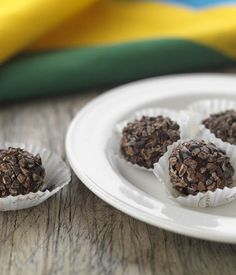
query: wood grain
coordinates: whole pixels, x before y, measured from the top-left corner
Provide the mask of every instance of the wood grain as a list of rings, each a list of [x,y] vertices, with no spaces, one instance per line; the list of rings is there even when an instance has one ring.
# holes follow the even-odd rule
[[[94,195],[73,175],[73,179],[70,185],[41,205],[31,209],[13,212],[0,213],[0,275],[23,274],[29,275],[66,274],[135,274],[194,274],[211,275],[236,274],[236,246],[197,240],[178,235],[147,225],[128,216],[111,207]],[[91,92],[89,95],[71,96],[58,99],[51,99],[25,103],[12,104],[0,107],[0,138],[9,141],[26,142],[40,144],[58,153],[65,159],[64,142],[64,137],[70,121],[76,112],[88,101],[97,94]]]

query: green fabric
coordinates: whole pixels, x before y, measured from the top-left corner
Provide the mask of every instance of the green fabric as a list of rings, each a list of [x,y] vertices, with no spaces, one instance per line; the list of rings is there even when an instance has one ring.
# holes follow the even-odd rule
[[[4,65],[0,69],[0,101],[56,94],[60,94],[73,91],[74,92],[89,89],[125,83],[130,81],[158,75],[191,71],[205,68],[233,64],[231,59],[216,51],[204,46],[186,40],[170,39],[163,39],[161,40],[143,41],[124,44],[99,47],[84,48],[33,54],[28,54],[18,57]]]

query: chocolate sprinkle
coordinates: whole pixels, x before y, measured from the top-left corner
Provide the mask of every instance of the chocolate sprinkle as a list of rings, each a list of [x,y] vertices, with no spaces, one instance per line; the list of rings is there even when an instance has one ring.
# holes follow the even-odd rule
[[[153,168],[153,164],[157,162],[160,158],[167,150],[167,146],[180,139],[180,135],[179,126],[176,122],[173,122],[170,118],[161,116],[153,117],[143,116],[140,120],[136,120],[127,124],[127,126],[123,129],[121,143],[121,151],[127,161],[140,166],[148,168]]]
[[[236,111],[234,110],[226,110],[228,111],[218,113],[216,114],[212,114],[206,119],[202,121],[206,128],[208,128],[212,134],[213,133],[217,138],[219,138],[223,141],[227,142],[231,144],[235,144],[236,146]]]
[[[28,152],[22,149],[9,147],[7,150],[0,150],[0,197],[5,197],[9,195],[15,196],[21,194],[27,194],[30,192],[35,192],[39,191],[43,184],[45,174],[45,170],[42,166],[41,157],[38,155],[34,156]]]
[[[182,143],[175,148],[169,158],[169,172],[170,178],[173,188],[186,195],[190,194],[195,195],[199,192],[213,191],[218,188],[222,189],[226,186],[229,187],[233,182],[233,178],[234,170],[230,162],[230,159],[223,150],[219,149],[212,143],[208,143],[204,141],[191,140]]]

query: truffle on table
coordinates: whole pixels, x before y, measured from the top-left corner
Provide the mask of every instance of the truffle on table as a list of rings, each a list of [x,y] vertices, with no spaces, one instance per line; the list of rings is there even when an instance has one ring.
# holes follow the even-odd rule
[[[121,144],[121,151],[125,159],[133,164],[136,164],[142,167],[149,168],[153,168],[154,163],[158,162],[161,156],[167,151],[167,147],[176,141],[180,139],[180,132],[178,124],[167,117],[160,116],[154,117],[143,116],[140,120],[136,120],[133,122],[129,122],[126,127],[125,126],[122,133]]]
[[[202,140],[189,140],[191,141],[186,141],[176,147],[171,154],[169,158],[169,173],[171,182],[174,188],[183,194],[188,195],[190,194],[195,195],[199,192],[213,191],[218,188],[222,189],[227,186],[228,188],[233,182],[233,178],[234,170],[230,162],[230,159],[223,150],[216,147],[213,143],[209,143]]]
[[[229,110],[215,114],[212,114],[207,118],[202,121],[206,128],[208,128],[212,134],[213,133],[217,138],[219,138],[223,141],[227,142],[231,144],[235,144],[236,146],[236,111],[234,110]]]
[[[42,165],[41,157],[38,155],[35,156],[28,152],[22,149],[9,147],[8,149],[0,150],[0,197],[5,197],[9,195],[15,196],[21,194],[27,194],[30,192],[37,192],[42,188],[45,174],[45,170]]]

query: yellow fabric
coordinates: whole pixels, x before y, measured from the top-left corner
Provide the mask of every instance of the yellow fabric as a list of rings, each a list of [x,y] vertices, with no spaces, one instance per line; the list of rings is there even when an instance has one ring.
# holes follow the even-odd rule
[[[143,39],[151,39],[159,37],[184,38],[209,46],[221,51],[230,56],[236,58],[236,6],[221,6],[198,10],[173,5],[154,2],[150,2],[117,0],[101,0],[90,7],[85,11],[78,13],[58,28],[36,41],[28,50],[32,51],[52,49],[81,46],[92,46]]]
[[[236,5],[212,7],[200,10],[196,10],[171,4],[165,4],[158,2],[117,0],[5,0],[0,0],[0,63],[17,53],[23,51],[38,51],[52,49],[103,45],[109,43],[119,43],[130,41],[145,39],[153,39],[162,37],[178,38],[188,39],[209,46],[222,52],[236,59]]]
[[[47,33],[67,19],[88,6],[88,5],[97,0],[0,0],[0,62],[5,60],[9,57],[23,49],[42,35]]]

